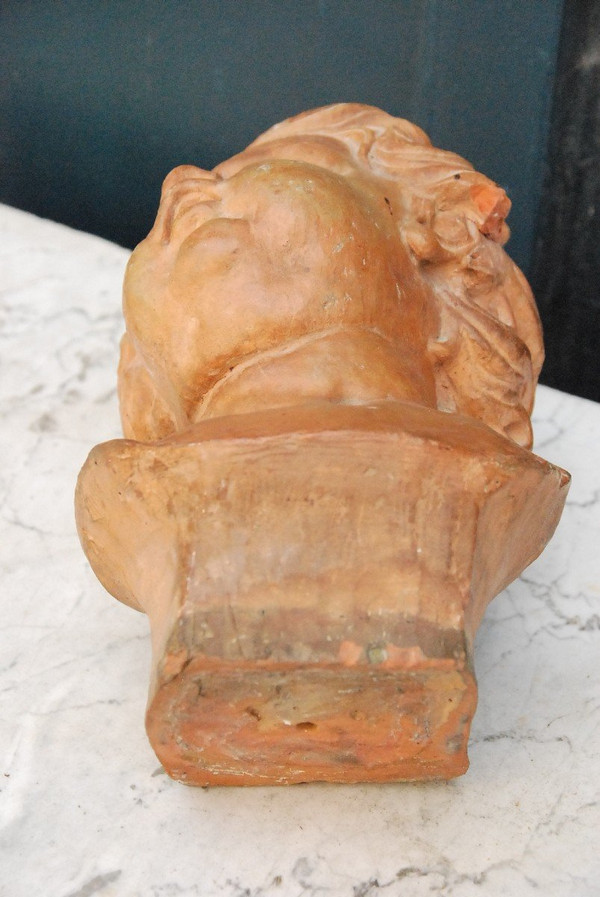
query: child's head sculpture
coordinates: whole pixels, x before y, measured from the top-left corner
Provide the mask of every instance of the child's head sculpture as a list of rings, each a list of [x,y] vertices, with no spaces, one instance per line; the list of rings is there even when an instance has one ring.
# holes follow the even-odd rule
[[[268,408],[311,403],[366,403],[385,400],[407,401],[474,417],[524,446],[531,447],[530,411],[543,355],[540,324],[526,279],[501,248],[509,235],[504,220],[511,205],[503,191],[457,155],[434,148],[420,128],[369,106],[339,104],[299,115],[268,130],[244,151],[208,172],[188,165],[175,169],[166,179],[154,229],[132,255],[125,283],[124,304],[127,326],[120,367],[120,395],[125,435],[142,440],[158,439],[188,428],[201,419]]]
[[[133,254],[126,277],[124,299],[127,332],[122,344],[119,387],[125,436],[94,448],[79,477],[76,501],[79,534],[97,576],[116,598],[149,614],[153,645],[152,673],[146,721],[150,740],[167,773],[191,784],[259,785],[314,781],[346,782],[448,779],[466,771],[468,734],[477,694],[472,662],[473,640],[487,603],[538,555],[559,521],[569,476],[531,453],[530,407],[543,353],[539,323],[529,287],[503,250],[509,204],[504,192],[457,156],[434,148],[419,128],[367,106],[337,105],[298,116],[267,131],[246,150],[208,172],[186,165],[167,176],[155,227]]]

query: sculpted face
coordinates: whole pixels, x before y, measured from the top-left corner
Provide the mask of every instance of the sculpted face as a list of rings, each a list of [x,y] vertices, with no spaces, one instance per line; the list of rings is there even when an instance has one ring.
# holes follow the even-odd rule
[[[189,370],[181,372],[181,385],[199,376],[205,388],[232,362],[298,337],[342,323],[371,326],[399,316],[395,284],[403,259],[390,252],[396,264],[377,265],[382,255],[380,243],[393,241],[385,213],[368,194],[359,194],[347,181],[325,170],[297,162],[276,161],[247,167],[229,180],[218,182],[219,201],[211,204],[203,202],[181,222],[170,238],[166,303],[155,300],[154,312],[178,342],[184,329],[192,347]],[[168,352],[168,365],[183,363],[179,353]],[[406,276],[412,274],[405,258]]]
[[[427,364],[415,364],[416,357],[425,353],[428,297],[394,225],[389,200],[365,177],[351,181],[333,172],[302,161],[278,160],[252,164],[225,180],[188,166],[172,173],[165,185],[161,210],[154,230],[135,252],[129,266],[124,298],[129,334],[139,348],[157,383],[182,415],[190,416],[205,393],[240,364],[272,350],[293,349],[298,340],[344,330],[379,331],[385,348],[389,342],[408,343],[403,353],[415,368],[414,380],[424,382],[423,394],[409,390],[411,397],[433,402],[433,383]]]
[[[269,131],[242,153],[209,172],[187,165],[174,170],[165,181],[159,212],[152,232],[134,252],[127,273],[124,296],[127,331],[122,350],[120,394],[125,433],[136,438],[157,438],[206,417],[314,401],[359,403],[387,398],[470,414],[525,445],[531,441],[529,420],[534,384],[541,361],[539,323],[527,284],[499,245],[509,235],[504,220],[510,205],[503,192],[456,155],[433,149],[417,127],[361,106],[361,121],[340,122],[339,106],[295,118]]]

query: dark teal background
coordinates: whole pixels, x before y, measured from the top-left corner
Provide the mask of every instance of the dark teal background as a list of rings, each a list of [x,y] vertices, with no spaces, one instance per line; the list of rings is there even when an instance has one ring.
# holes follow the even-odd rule
[[[371,103],[420,124],[438,145],[459,152],[505,188],[513,201],[511,255],[528,270],[541,189],[562,5],[558,0],[359,0],[307,0],[303,2],[235,0],[196,2],[109,0],[103,2],[2,0],[0,7],[0,200],[133,247],[152,224],[162,178],[174,165],[190,161],[208,169],[241,148],[272,123],[304,109],[341,100]]]

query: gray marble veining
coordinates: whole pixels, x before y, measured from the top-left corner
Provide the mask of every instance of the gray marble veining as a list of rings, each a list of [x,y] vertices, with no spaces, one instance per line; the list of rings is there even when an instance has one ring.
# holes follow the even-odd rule
[[[540,454],[572,471],[573,483],[562,523],[544,555],[491,604],[476,640],[479,701],[470,744],[471,767],[467,775],[448,784],[380,786],[298,786],[280,789],[189,789],[166,778],[145,737],[143,719],[150,652],[145,618],[112,600],[95,580],[79,547],[73,521],[73,487],[78,470],[93,444],[119,435],[115,381],[121,321],[120,290],[128,253],[97,238],[0,206],[0,567],[0,894],[6,897],[167,897],[328,895],[332,897],[518,895],[591,897],[600,893],[600,508],[600,406],[544,388],[539,389],[534,425]]]

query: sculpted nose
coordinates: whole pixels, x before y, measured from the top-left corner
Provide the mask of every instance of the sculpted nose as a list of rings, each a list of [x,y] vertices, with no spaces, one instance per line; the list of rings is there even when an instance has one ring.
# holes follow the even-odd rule
[[[181,165],[172,170],[165,179],[162,186],[160,206],[152,234],[166,244],[170,241],[175,220],[200,203],[207,202],[214,202],[220,199],[218,184],[220,177],[214,173],[192,165]]]
[[[172,188],[177,186],[187,179],[201,179],[216,182],[219,177],[212,172],[202,169],[194,165],[188,164],[176,166],[165,178],[162,187],[163,193],[168,191]]]

